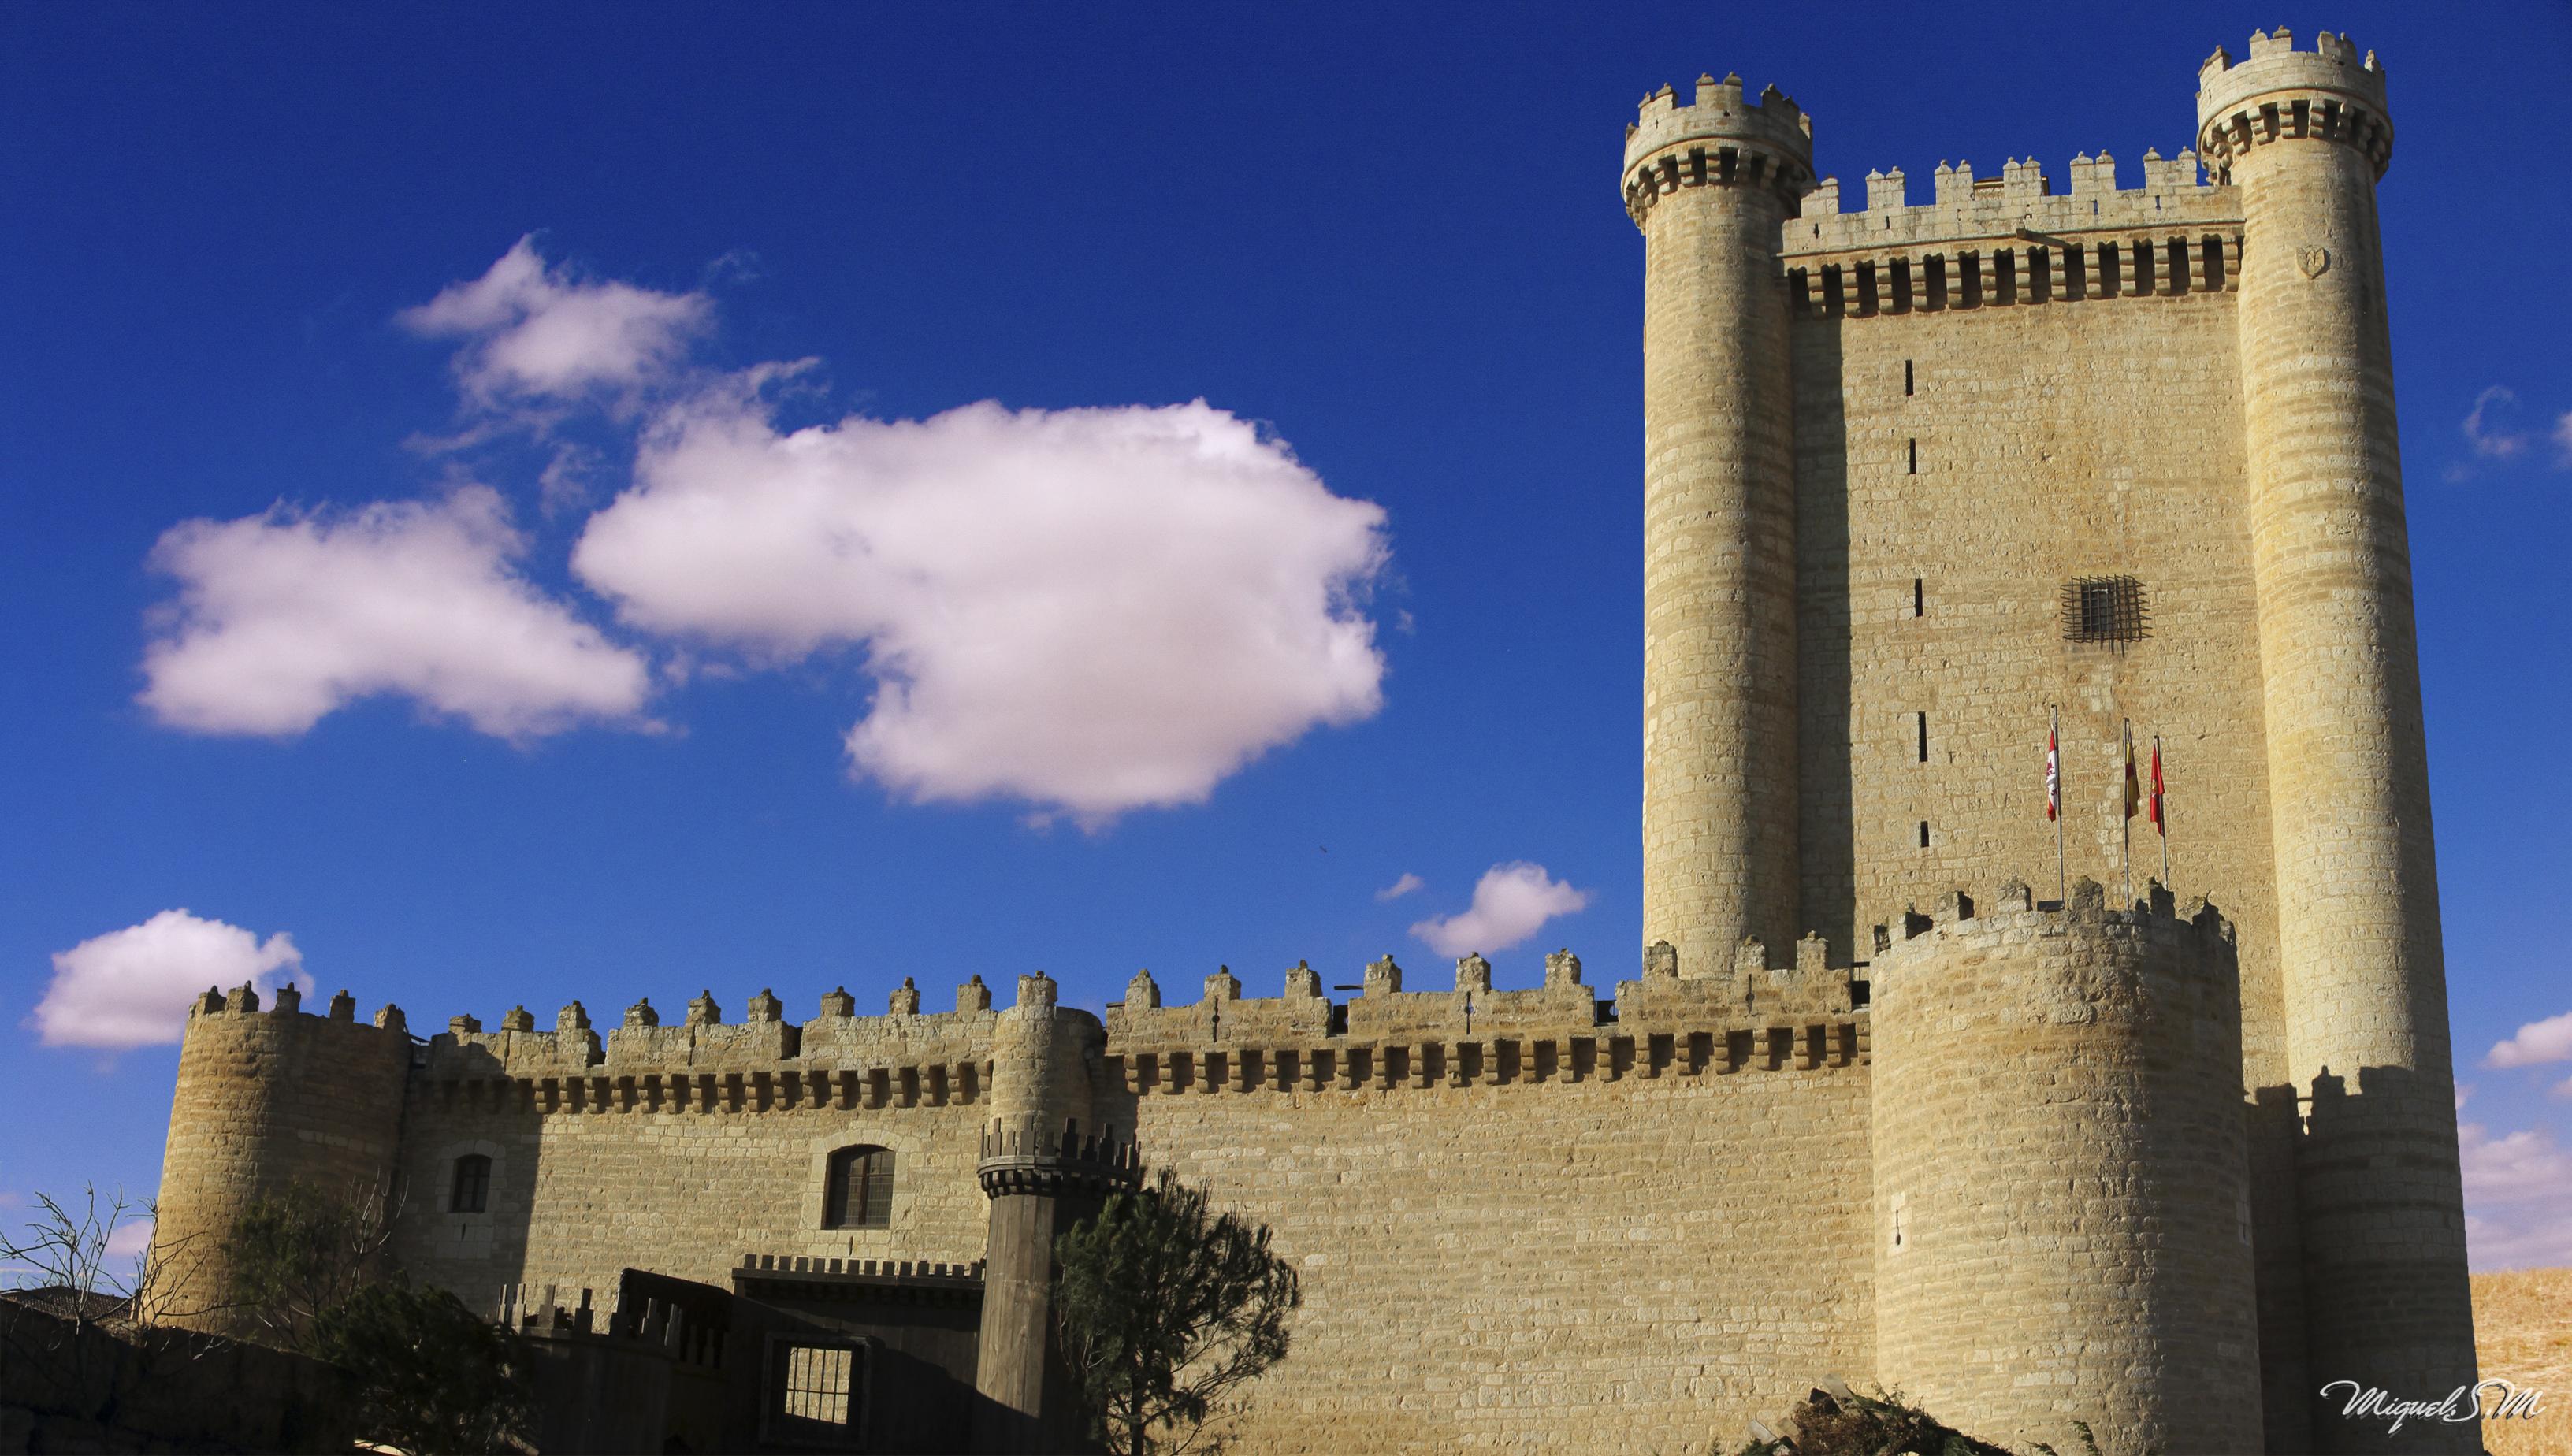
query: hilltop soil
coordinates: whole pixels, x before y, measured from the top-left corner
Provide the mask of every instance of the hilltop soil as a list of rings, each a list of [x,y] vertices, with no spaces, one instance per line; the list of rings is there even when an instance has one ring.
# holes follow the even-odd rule
[[[2479,1368],[2483,1376],[2510,1379],[2518,1388],[2544,1391],[2540,1413],[2530,1419],[2486,1422],[2484,1441],[2492,1456],[2572,1456],[2572,1267],[2473,1275],[2472,1284]]]

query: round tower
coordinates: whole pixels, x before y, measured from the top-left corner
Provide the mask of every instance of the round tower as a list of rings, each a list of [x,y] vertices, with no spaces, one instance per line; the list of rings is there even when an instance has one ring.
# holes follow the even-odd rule
[[[2407,1398],[2439,1398],[2475,1378],[2448,1028],[2409,562],[2374,191],[2393,145],[2382,70],[2335,35],[2300,53],[2283,29],[2253,36],[2245,62],[2218,51],[2200,72],[2199,153],[2241,193],[2245,219],[2239,326],[2288,1066],[2297,1093],[2315,1098],[2299,1157],[2297,1182],[2313,1383],[2350,1379]],[[2392,1438],[2381,1421],[2343,1422],[2340,1401],[2317,1398],[2315,1435],[2324,1451],[2478,1449],[2472,1425],[2409,1426]]]
[[[1987,915],[1952,893],[1929,925],[1873,959],[1872,1112],[1878,1379],[1960,1428],[2020,1450],[2037,1441],[2075,1450],[2074,1421],[2086,1422],[2117,1456],[2152,1451],[2259,1451],[2262,1428],[2245,1118],[2242,1111],[2240,978],[2231,928],[2210,908],[2183,919],[2157,886],[2150,907],[2109,913],[2099,885],[2082,880],[2062,911],[2034,910],[2025,885],[2008,885]]]
[[[247,984],[227,996],[211,990],[192,1004],[183,1044],[158,1203],[152,1257],[162,1270],[161,1317],[193,1327],[224,1331],[238,1322],[228,1308],[234,1272],[230,1246],[233,1222],[251,1200],[301,1183],[327,1197],[365,1199],[387,1194],[393,1174],[411,1046],[399,1009],[387,1007],[373,1026],[356,1023],[348,994],[334,996],[326,1018],[302,1014],[296,988],[280,988],[273,1010],[262,1012],[258,992]]]
[[[1743,936],[1782,949],[1798,934],[1794,499],[1788,298],[1776,262],[1783,224],[1812,186],[1809,121],[1773,87],[1746,104],[1739,77],[1705,78],[1684,108],[1667,88],[1645,100],[1623,150],[1623,198],[1645,242],[1645,619],[1643,855],[1644,939],[1676,946],[1682,969],[1727,969]]]
[[[1137,1168],[1132,1141],[1119,1141],[1090,1126],[1090,1064],[1103,1048],[1103,1031],[1094,1017],[1057,1007],[1056,983],[1041,973],[1019,978],[1016,1004],[997,1019],[992,1052],[991,1117],[985,1123],[977,1176],[990,1203],[976,1372],[975,1450],[1034,1453],[1084,1449],[1088,1441],[1081,1404],[1060,1353],[1051,1312],[1054,1240],[1097,1209],[1107,1192],[1133,1183]]]

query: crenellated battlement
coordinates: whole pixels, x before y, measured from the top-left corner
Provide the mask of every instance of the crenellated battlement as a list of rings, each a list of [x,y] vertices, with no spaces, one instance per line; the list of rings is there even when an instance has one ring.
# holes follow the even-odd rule
[[[260,995],[254,984],[246,983],[227,994],[215,986],[189,1001],[187,1016],[192,1024],[202,1017],[246,1017],[262,1015],[279,1018],[309,1017],[313,1020],[355,1026],[355,1001],[344,988],[333,996],[323,1017],[315,1017],[301,1010],[302,992],[293,985],[280,986],[274,994],[273,1006],[264,1014]],[[388,1004],[377,1012],[370,1025],[393,1036],[408,1036],[405,1015],[397,1005]]]
[[[2120,189],[2116,160],[2107,153],[2076,155],[2068,168],[2069,193],[2059,194],[2039,163],[2013,159],[1996,179],[1976,179],[1969,164],[1939,167],[1931,203],[1912,207],[1901,171],[1868,174],[1864,211],[1840,212],[1838,182],[1826,179],[1807,200],[1804,216],[1783,223],[1779,261],[1791,297],[1810,315],[1856,318],[2043,304],[2232,293],[2238,289],[2243,237],[2242,203],[2235,189],[2205,185],[2196,153],[2184,150],[2172,159],[2145,153],[2140,187]]]
[[[918,989],[909,977],[890,995],[887,1015],[860,1018],[845,987],[824,995],[816,1018],[800,1024],[786,1021],[782,1004],[766,989],[750,1000],[742,1022],[728,1025],[710,991],[693,999],[682,1025],[665,1027],[648,999],[627,1008],[621,1025],[599,1038],[580,1002],[563,1008],[552,1031],[538,1031],[523,1006],[504,1016],[499,1031],[485,1031],[476,1017],[458,1016],[424,1050],[418,1081],[440,1099],[551,1112],[771,1110],[819,1106],[854,1108],[941,1106],[980,1101],[991,1087],[993,1039],[999,1022],[988,988],[977,974],[958,987],[954,1012],[922,1014]]]
[[[1119,1136],[1111,1127],[1082,1132],[1077,1119],[1066,1119],[1059,1128],[1030,1117],[993,1119],[982,1126],[976,1170],[982,1190],[989,1196],[1032,1192],[1055,1193],[1074,1186],[1098,1193],[1132,1186],[1139,1180],[1142,1166],[1139,1146],[1132,1136]]]
[[[2393,140],[2384,74],[2371,50],[2361,58],[2345,34],[2319,33],[2313,51],[2295,51],[2291,34],[2282,26],[2272,33],[2253,30],[2247,58],[2239,64],[2220,46],[2201,67],[2197,104],[2200,152],[2222,173],[2250,148],[2289,138],[2331,141],[2348,145],[2367,157],[2379,179],[2387,167]]]
[[[1878,952],[1872,964],[1874,993],[1891,1014],[1907,997],[1931,994],[1913,982],[1939,976],[1961,948],[1969,958],[1987,948],[2008,947],[2012,956],[2031,944],[2078,939],[2116,943],[2136,953],[2113,958],[2136,991],[2152,983],[2186,988],[2192,993],[2235,993],[2239,978],[2234,924],[2202,896],[2183,905],[2156,881],[2130,908],[2111,908],[2104,887],[2086,878],[2072,883],[2067,902],[2038,905],[2025,882],[2013,880],[2003,885],[1988,908],[1978,907],[1972,896],[1960,890],[1942,895],[1931,916],[1909,915],[1893,931],[1893,943]],[[2082,964],[2106,968],[2111,960],[2093,957]]]
[[[1709,186],[1754,186],[1774,189],[1792,203],[1812,187],[1810,118],[1775,86],[1766,87],[1756,101],[1746,101],[1740,76],[1732,73],[1719,82],[1708,73],[1699,77],[1691,102],[1682,105],[1669,85],[1640,101],[1637,120],[1626,129],[1622,186],[1628,214],[1638,227],[1659,199],[1682,189]]]
[[[1606,1000],[1585,983],[1581,960],[1567,949],[1549,955],[1544,984],[1522,991],[1494,991],[1489,961],[1477,954],[1458,960],[1452,990],[1404,991],[1404,970],[1388,955],[1366,966],[1362,995],[1341,1007],[1323,999],[1317,975],[1299,962],[1278,1000],[1243,1001],[1228,970],[1209,978],[1207,998],[1191,1006],[1165,1007],[1148,972],[1137,975],[1124,1001],[1108,1007],[1106,1073],[1111,1084],[1136,1094],[1319,1091],[1598,1081],[1852,1066],[1866,1061],[1867,1036],[1862,984],[1827,965],[1827,946],[1815,936],[1799,944],[1792,965],[1772,968],[1757,941],[1745,941],[1729,967],[1682,970],[1666,942],[1647,950],[1641,979],[1619,983]]]

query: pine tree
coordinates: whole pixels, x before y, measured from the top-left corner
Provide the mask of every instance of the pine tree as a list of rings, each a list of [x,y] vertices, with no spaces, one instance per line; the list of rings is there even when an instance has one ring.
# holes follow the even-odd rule
[[[1094,1434],[1119,1456],[1168,1456],[1220,1446],[1205,1424],[1221,1399],[1287,1356],[1289,1314],[1301,1303],[1297,1272],[1269,1248],[1270,1229],[1210,1209],[1206,1190],[1185,1186],[1165,1167],[1149,1188],[1111,1195],[1099,1214],[1056,1240],[1055,1314],[1068,1360],[1090,1401]]]

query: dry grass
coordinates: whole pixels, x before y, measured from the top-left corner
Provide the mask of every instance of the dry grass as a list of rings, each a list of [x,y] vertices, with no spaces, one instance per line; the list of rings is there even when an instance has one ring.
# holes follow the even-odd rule
[[[2492,1456],[2572,1456],[2572,1267],[2474,1275],[2472,1281],[2479,1365],[2483,1376],[2507,1378],[2519,1387],[2546,1392],[2540,1413],[2529,1419],[2486,1422],[2484,1441]]]

